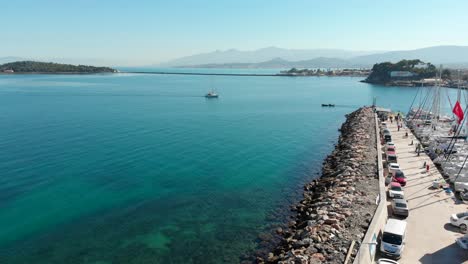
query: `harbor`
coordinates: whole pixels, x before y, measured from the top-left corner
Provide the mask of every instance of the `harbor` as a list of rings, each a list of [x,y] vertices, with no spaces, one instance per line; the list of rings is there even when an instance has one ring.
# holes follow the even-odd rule
[[[340,130],[341,134],[335,149],[323,162],[322,177],[304,186],[304,199],[291,208],[298,214],[288,223],[289,229],[276,230],[283,238],[282,242],[266,256],[257,256],[256,263],[374,263],[381,259],[393,259],[401,263],[465,263],[468,259],[468,251],[456,242],[466,239],[464,227],[453,224],[453,216],[467,211],[468,207],[453,190],[454,185],[445,180],[440,170],[423,148],[423,144],[407,125],[404,116],[389,109],[364,107],[350,114]],[[399,249],[389,249],[386,237],[392,225],[402,225]],[[405,178],[402,182],[396,180],[393,163]],[[405,208],[403,216],[395,206],[395,202],[405,203]],[[399,187],[399,197],[390,193],[394,185]]]

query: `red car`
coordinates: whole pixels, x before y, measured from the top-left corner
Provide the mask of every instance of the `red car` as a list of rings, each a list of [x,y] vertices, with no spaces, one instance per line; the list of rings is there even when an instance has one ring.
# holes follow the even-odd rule
[[[387,155],[396,155],[396,151],[394,146],[386,146],[386,147],[385,151]]]
[[[394,172],[392,180],[393,182],[397,182],[402,186],[404,187],[406,184],[407,180],[404,174],[401,170],[398,170]]]

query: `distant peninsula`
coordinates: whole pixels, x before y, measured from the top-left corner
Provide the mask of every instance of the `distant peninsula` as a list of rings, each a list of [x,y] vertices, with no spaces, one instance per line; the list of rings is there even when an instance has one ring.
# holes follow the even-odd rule
[[[370,74],[364,81],[369,83],[389,85],[393,82],[403,80],[408,81],[419,80],[423,78],[435,78],[437,71],[436,67],[432,64],[423,62],[418,59],[414,60],[402,60],[396,63],[386,62],[374,64]]]
[[[424,62],[418,59],[414,59],[412,60],[402,60],[396,63],[386,62],[374,64],[368,77],[361,81],[366,83],[377,84],[388,86],[431,86],[438,85],[446,87],[455,87],[468,88],[468,70],[443,69],[440,73],[438,70],[433,64]]]
[[[19,61],[7,63],[0,65],[0,73],[39,73],[62,74],[82,74],[105,73],[114,73],[119,71],[108,67],[100,67],[81,65],[62,64],[49,62],[25,61]]]

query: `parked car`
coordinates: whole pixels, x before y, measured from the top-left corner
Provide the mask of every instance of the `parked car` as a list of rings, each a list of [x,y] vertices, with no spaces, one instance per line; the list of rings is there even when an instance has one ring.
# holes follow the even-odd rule
[[[380,258],[377,262],[377,264],[400,264],[397,261],[389,259],[384,258]]]
[[[383,231],[382,240],[381,239],[380,250],[382,255],[397,259],[401,258],[404,249],[406,234],[406,225],[407,225],[406,221],[395,219],[388,219]]]
[[[384,128],[387,128],[387,123],[385,122],[381,122],[381,126]]]
[[[390,131],[386,128],[385,127],[382,131],[383,134],[386,135],[391,135]]]
[[[403,190],[401,186],[398,182],[391,182],[389,187],[388,192],[390,198],[399,198],[403,199],[404,198],[404,194]]]
[[[463,212],[465,213],[452,214],[450,218],[450,223],[455,226],[460,227],[460,229],[462,232],[466,232],[467,231],[468,223],[468,212]]]
[[[389,163],[388,167],[389,175],[392,175],[393,177],[394,172],[398,170],[400,170],[400,165],[397,163]]]
[[[388,164],[391,163],[397,163],[397,156],[394,154],[387,154],[386,156],[386,160]]]
[[[406,200],[402,199],[393,199],[392,203],[391,204],[392,210],[394,215],[397,215],[407,217],[409,214],[408,205]]]
[[[384,134],[384,140],[387,144],[387,142],[391,142],[392,140],[392,138],[390,134]]]
[[[400,170],[398,170],[393,173],[393,177],[392,181],[397,182],[402,186],[405,187],[406,185],[406,177],[404,173]]]
[[[456,241],[457,244],[462,248],[466,250],[468,249],[468,235],[465,235],[465,236],[457,238]]]
[[[396,155],[396,152],[395,147],[389,146],[390,147],[386,147],[385,150],[386,155]]]
[[[388,141],[385,145],[387,146],[385,147],[391,147],[389,146],[395,147],[395,144],[391,141],[389,143]]]

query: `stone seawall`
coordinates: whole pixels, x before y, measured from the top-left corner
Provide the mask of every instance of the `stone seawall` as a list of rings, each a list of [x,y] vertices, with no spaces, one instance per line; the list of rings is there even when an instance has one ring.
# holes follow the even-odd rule
[[[369,107],[363,107],[347,115],[347,119],[341,128],[341,134],[335,149],[324,161],[322,171],[322,177],[304,186],[303,200],[291,207],[296,213],[293,221],[289,222],[289,229],[285,230],[280,229],[276,230],[282,237],[281,243],[264,258],[257,258],[257,263],[343,263],[349,248],[353,240],[359,243],[362,239],[377,207],[376,200],[379,190],[375,133],[375,122],[373,110]],[[358,245],[353,250],[349,264],[357,253]]]

